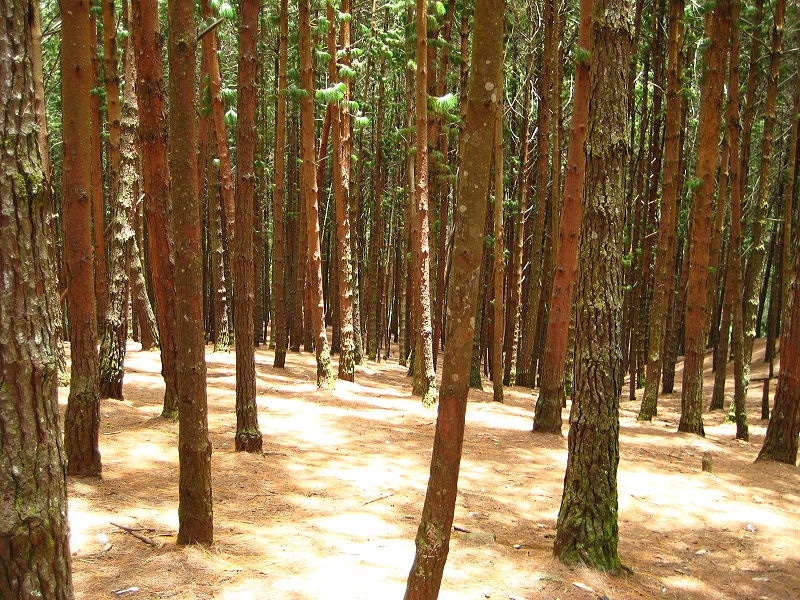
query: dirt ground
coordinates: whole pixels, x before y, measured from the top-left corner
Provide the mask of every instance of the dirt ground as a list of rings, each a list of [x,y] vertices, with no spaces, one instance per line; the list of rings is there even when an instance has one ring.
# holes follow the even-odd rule
[[[337,382],[333,392],[316,391],[313,354],[288,354],[286,370],[272,368],[273,352],[261,348],[256,354],[259,418],[265,446],[262,456],[234,452],[234,354],[207,352],[209,425],[213,448],[215,543],[210,547],[177,547],[177,424],[159,418],[163,390],[158,352],[142,352],[133,342],[126,357],[125,401],[101,401],[102,479],[72,479],[68,484],[75,595],[84,600],[110,597],[237,600],[378,599],[402,598],[427,480],[436,413],[411,396],[409,379],[395,361],[357,367],[356,383]],[[531,434],[534,399],[526,388],[507,388],[505,404],[492,403],[489,381],[484,392],[471,393],[454,532],[440,599],[530,600],[739,599],[792,600],[800,597],[800,470],[790,465],[753,463],[766,431],[760,416],[761,384],[752,386],[749,402],[751,442],[734,441],[735,425],[723,424],[723,413],[706,413],[706,438],[676,433],[680,396],[660,397],[659,416],[652,424],[636,423],[637,403],[622,401],[619,482],[620,557],[633,573],[615,579],[584,568],[567,568],[551,557],[566,457],[566,438]],[[713,472],[701,472],[702,453],[712,452]],[[764,373],[762,345],[754,363],[754,378]],[[68,389],[59,389],[63,409]],[[131,528],[142,540],[117,526]]]

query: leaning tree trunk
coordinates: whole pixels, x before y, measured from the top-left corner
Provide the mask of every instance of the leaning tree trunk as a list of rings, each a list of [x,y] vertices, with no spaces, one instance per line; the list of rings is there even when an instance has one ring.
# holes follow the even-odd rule
[[[623,239],[624,175],[629,145],[627,105],[628,91],[628,68],[632,44],[632,21],[629,0],[597,0],[594,5],[591,35],[591,54],[585,188],[576,290],[575,367],[575,385],[568,440],[568,458],[553,554],[564,562],[585,564],[610,573],[619,573],[617,469],[619,458],[619,393],[624,375],[621,341],[622,297],[623,274],[621,260]]]
[[[36,123],[33,56],[37,53],[28,27],[34,22],[35,1],[0,0],[4,23],[0,31],[0,71],[8,76],[0,78],[0,97],[5,98],[1,129],[5,150],[0,158],[0,280],[14,284],[3,286],[0,295],[0,382],[0,421],[3,433],[0,437],[0,497],[4,498],[0,519],[0,598],[10,599],[46,598],[50,600],[72,600],[65,472],[57,396],[58,376],[57,350],[60,313],[50,223],[52,207],[40,155]]]
[[[236,369],[236,409],[237,423],[235,439],[236,451],[260,452],[262,447],[262,437],[259,429],[256,400],[256,384],[253,318],[255,297],[254,282],[255,277],[253,251],[255,201],[256,107],[257,44],[258,30],[259,0],[243,0],[240,7],[237,139],[238,157],[235,208],[235,224],[237,232],[233,239],[233,258],[235,343]]]
[[[200,275],[202,271],[200,205],[196,164],[197,146],[196,110],[196,30],[194,3],[190,0],[171,0],[168,5],[169,31],[168,45],[170,74],[169,98],[170,102],[169,143],[170,171],[172,178],[171,197],[174,214],[176,311],[181,317],[178,323],[176,367],[179,404],[179,519],[178,544],[213,543],[213,522],[211,476],[211,445],[208,438],[205,353],[202,306],[202,287]]]
[[[453,257],[447,302],[449,313],[445,335],[445,350],[442,371],[442,381],[430,474],[423,511],[416,539],[416,555],[408,577],[405,600],[435,600],[438,596],[448,551],[455,506],[462,449],[469,382],[469,375],[480,267],[483,251],[486,214],[486,182],[489,178],[491,153],[486,151],[492,141],[495,110],[501,110],[502,53],[504,0],[476,0],[471,79],[467,100],[466,139],[461,163],[470,167],[462,173],[454,214]]]
[[[99,409],[97,327],[94,287],[93,252],[91,233],[92,218],[90,140],[92,74],[90,53],[93,39],[89,21],[89,4],[87,0],[69,0],[62,3],[62,52],[61,56],[64,157],[63,162],[63,212],[65,239],[64,255],[68,285],[67,291],[70,319],[70,343],[71,365],[70,387],[65,424],[65,447],[67,458],[67,472],[71,475],[99,475],[101,471],[99,444]]]

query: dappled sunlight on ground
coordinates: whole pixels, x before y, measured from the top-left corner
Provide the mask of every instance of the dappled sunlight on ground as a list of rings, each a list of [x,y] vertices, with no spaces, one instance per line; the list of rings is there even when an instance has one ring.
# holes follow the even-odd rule
[[[133,598],[252,600],[401,598],[414,552],[414,539],[426,488],[436,413],[411,395],[404,367],[384,362],[357,366],[355,383],[337,381],[333,390],[317,390],[314,357],[308,353],[288,353],[286,370],[272,367],[272,352],[261,348],[256,353],[259,421],[264,443],[262,455],[235,453],[235,353],[208,351],[209,434],[213,447],[215,542],[211,547],[177,547],[177,424],[160,418],[163,389],[158,352],[142,352],[132,343],[126,358],[125,401],[101,401],[102,479],[70,479],[70,518],[77,599],[112,598],[112,591],[139,587]],[[734,426],[723,423],[723,413],[707,414],[706,439],[676,433],[680,393],[660,398],[659,415],[653,423],[636,423],[637,402],[622,401],[619,479],[620,556],[633,573],[616,579],[581,567],[566,568],[551,557],[566,462],[568,408],[564,410],[564,436],[531,434],[535,396],[523,387],[506,388],[504,405],[491,402],[491,385],[485,381],[485,392],[471,392],[452,542],[440,598],[445,600],[494,599],[592,599],[631,600],[645,598],[786,600],[800,597],[800,473],[794,466],[754,463],[765,424],[751,422],[752,443],[733,441]],[[759,388],[750,395],[750,415],[759,416]],[[700,471],[703,453],[713,456],[713,472]],[[116,526],[128,527],[153,542],[152,546]],[[68,390],[59,389],[63,408]]]

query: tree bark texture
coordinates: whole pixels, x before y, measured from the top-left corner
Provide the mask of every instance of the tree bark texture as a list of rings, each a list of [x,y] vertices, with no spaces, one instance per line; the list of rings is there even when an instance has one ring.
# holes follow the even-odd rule
[[[202,304],[201,218],[196,161],[198,145],[196,121],[196,21],[193,0],[170,0],[168,7],[169,32],[168,45],[170,83],[169,163],[172,182],[171,197],[174,213],[176,311],[181,317],[177,327],[177,344],[176,369],[179,406],[179,519],[178,544],[213,543],[213,522],[211,476],[211,445],[208,438],[205,353]]]
[[[262,439],[258,423],[256,396],[255,356],[253,320],[255,297],[254,248],[253,250],[255,203],[256,111],[257,50],[259,0],[243,0],[240,6],[237,126],[237,172],[235,214],[236,233],[232,242],[233,255],[232,260],[234,285],[234,309],[236,370],[236,410],[237,422],[235,445],[236,451],[261,452]]]
[[[427,62],[427,0],[416,0],[416,30],[417,36],[416,53],[415,106],[415,173],[413,218],[415,231],[411,238],[412,250],[412,279],[415,292],[414,308],[415,353],[418,368],[414,372],[414,392],[422,396],[423,404],[434,404],[437,392],[433,358],[433,330],[431,314],[429,218],[428,137],[427,96],[428,67]]]
[[[97,325],[94,288],[93,251],[91,232],[92,217],[90,141],[91,129],[91,92],[94,82],[90,52],[93,38],[90,26],[88,0],[68,0],[62,4],[62,91],[64,158],[62,186],[65,240],[64,252],[67,280],[67,300],[69,305],[71,370],[69,398],[65,422],[65,443],[68,475],[100,475],[101,465],[99,446],[99,411]]]
[[[132,37],[136,55],[137,75],[136,88],[139,111],[139,138],[142,164],[142,187],[144,195],[144,210],[148,233],[147,237],[155,303],[155,313],[160,339],[162,371],[165,387],[162,416],[171,419],[178,417],[178,403],[176,375],[176,311],[174,246],[171,227],[172,211],[167,149],[166,103],[162,55],[163,40],[158,22],[158,4],[156,0],[131,0]]]
[[[706,16],[706,34],[709,39],[704,55],[706,69],[701,91],[700,113],[698,131],[698,154],[695,178],[697,182],[692,201],[689,231],[687,292],[684,340],[685,354],[679,431],[704,435],[702,412],[703,404],[703,375],[705,348],[710,318],[710,308],[708,302],[708,271],[710,260],[715,179],[719,157],[720,124],[727,52],[730,9],[729,0],[717,0]]]
[[[42,167],[36,121],[33,60],[38,48],[33,45],[31,30],[34,21],[35,1],[0,0],[4,23],[0,31],[0,97],[5,99],[1,129],[5,149],[0,158],[0,276],[3,283],[0,300],[0,463],[0,597],[10,599],[45,598],[55,600],[72,600],[73,594],[70,567],[64,451],[61,440],[57,394],[57,330],[60,314],[51,236],[52,208],[49,201],[48,181]]]
[[[137,166],[138,158],[135,141],[137,122],[137,110],[135,90],[136,71],[132,49],[127,44],[123,57],[126,82],[120,120],[120,137],[118,141],[119,164],[111,208],[111,220],[107,245],[108,253],[108,297],[102,330],[100,349],[99,379],[100,397],[123,399],[124,361],[128,330],[128,314],[129,272],[135,240],[134,220],[135,210],[134,184],[138,178]]]
[[[454,230],[451,275],[447,301],[448,313],[440,395],[430,475],[423,512],[416,539],[416,555],[409,574],[405,596],[405,600],[432,600],[437,599],[448,551],[455,505],[462,448],[469,381],[469,375],[480,267],[483,251],[486,214],[486,185],[490,171],[491,153],[486,151],[492,142],[496,108],[502,103],[500,91],[502,73],[504,0],[476,0],[471,77],[467,103],[466,130],[460,181],[454,214]]]
[[[600,570],[616,573],[621,569],[618,554],[618,516],[617,469],[619,458],[619,393],[624,375],[621,341],[623,271],[621,261],[623,240],[624,174],[629,146],[627,102],[628,94],[628,66],[632,48],[633,11],[629,0],[595,0],[591,34],[590,99],[586,147],[586,173],[576,290],[575,386],[568,440],[568,459],[553,554],[563,562],[585,564]]]

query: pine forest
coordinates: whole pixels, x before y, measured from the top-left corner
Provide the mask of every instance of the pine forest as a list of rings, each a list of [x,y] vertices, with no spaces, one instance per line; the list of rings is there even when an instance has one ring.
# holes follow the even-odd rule
[[[0,0],[0,128],[0,600],[90,600],[113,597],[188,600],[436,600],[789,600],[800,597],[800,243],[800,2],[792,0]]]

